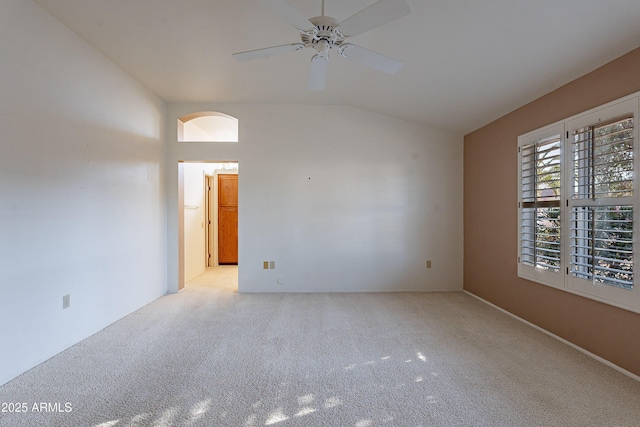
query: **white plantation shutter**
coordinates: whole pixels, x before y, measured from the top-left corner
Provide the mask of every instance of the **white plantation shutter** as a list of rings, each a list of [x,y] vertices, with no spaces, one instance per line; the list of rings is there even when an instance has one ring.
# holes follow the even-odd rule
[[[561,254],[560,241],[560,187],[561,181],[560,160],[561,140],[559,134],[551,138],[530,144],[521,147],[521,228],[521,262],[540,268],[559,271]]]
[[[573,131],[572,145],[573,169],[573,206],[571,212],[571,274],[577,277],[608,285],[629,289],[633,288],[633,205],[626,204],[620,205],[619,201],[633,197],[634,170],[634,124],[633,115],[627,115],[606,122],[583,127]],[[590,200],[600,202],[597,207],[584,202]]]
[[[561,274],[562,264],[561,192],[562,186],[562,148],[564,128],[561,124],[519,139],[519,187],[520,191],[519,206],[519,274],[523,277],[531,278],[555,286],[561,284],[563,279]]]
[[[576,277],[603,284],[628,289],[633,289],[633,206],[628,205],[614,206],[580,207],[573,207],[571,213],[571,274]]]
[[[634,123],[632,115],[614,119],[609,122],[587,126],[573,131],[572,147],[573,165],[573,191],[572,198],[577,199],[596,199],[626,197],[633,197],[633,177],[634,173],[633,150]]]

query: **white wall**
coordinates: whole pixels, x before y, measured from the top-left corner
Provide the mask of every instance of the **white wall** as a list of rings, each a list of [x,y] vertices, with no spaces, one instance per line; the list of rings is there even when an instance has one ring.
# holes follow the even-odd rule
[[[184,163],[184,221],[185,281],[188,281],[204,273],[205,269],[204,249],[205,245],[204,233],[205,229],[204,225],[205,217],[204,192],[204,176],[203,163]]]
[[[239,292],[453,290],[462,290],[462,204],[463,178],[462,137],[409,122],[344,106],[201,104],[169,104],[168,155],[169,291],[177,291],[179,282],[177,161],[182,160],[238,160],[242,170],[239,179]],[[177,143],[177,118],[198,111],[219,111],[240,119],[239,143]],[[262,270],[264,260],[276,261],[276,270]],[[433,268],[426,270],[425,261],[431,259]],[[285,285],[276,284],[278,278],[284,279]]]
[[[30,0],[3,0],[0,15],[0,272],[0,334],[3,344],[0,353],[0,380],[1,384],[164,294],[166,290],[166,225],[164,187],[164,136],[166,105],[160,100]],[[63,295],[70,295],[71,308],[62,310]]]
[[[195,119],[189,122],[188,122],[183,125],[183,141],[204,141],[211,140],[209,135],[201,128],[195,123],[193,123]]]

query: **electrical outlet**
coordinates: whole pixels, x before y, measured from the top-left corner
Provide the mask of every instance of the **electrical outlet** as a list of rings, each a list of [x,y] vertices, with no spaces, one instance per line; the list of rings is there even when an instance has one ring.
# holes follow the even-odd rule
[[[432,268],[432,264],[431,260],[427,260],[426,263],[426,268],[428,268],[428,269]]]
[[[263,269],[269,269],[269,263],[268,261],[264,261],[263,264]]]
[[[275,261],[270,261],[269,264],[269,268],[271,269],[275,269]]]
[[[67,295],[63,296],[63,309],[69,308],[70,306],[70,295]]]

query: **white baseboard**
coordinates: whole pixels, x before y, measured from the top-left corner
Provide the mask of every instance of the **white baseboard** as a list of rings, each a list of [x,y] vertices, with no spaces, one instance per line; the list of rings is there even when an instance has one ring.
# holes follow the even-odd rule
[[[472,297],[502,312],[551,337],[567,345],[600,362],[633,379],[640,382],[640,376],[637,375],[595,354],[594,354],[583,348],[540,327],[507,311],[484,299],[465,290],[463,292]]]

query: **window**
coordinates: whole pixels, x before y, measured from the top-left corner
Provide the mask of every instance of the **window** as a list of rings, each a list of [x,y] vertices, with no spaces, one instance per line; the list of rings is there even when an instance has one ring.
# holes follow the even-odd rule
[[[177,120],[178,142],[238,142],[238,119],[223,113],[208,111],[204,111],[186,115]]]
[[[634,255],[637,250],[633,235],[638,235],[636,214],[639,210],[638,173],[638,140],[637,123],[639,97],[635,95],[521,136],[518,141],[519,165],[519,241],[518,274],[522,277],[635,311],[640,312],[640,291],[635,284]]]

